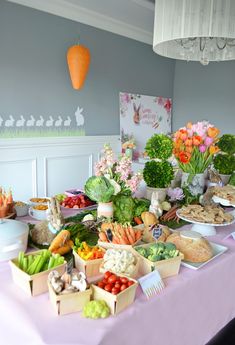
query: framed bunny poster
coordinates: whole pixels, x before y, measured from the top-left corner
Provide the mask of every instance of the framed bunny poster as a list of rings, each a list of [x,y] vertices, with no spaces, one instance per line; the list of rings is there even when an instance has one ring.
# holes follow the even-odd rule
[[[130,148],[133,150],[133,160],[140,160],[144,158],[144,149],[147,141],[154,133],[162,133],[166,134],[171,132],[171,116],[172,102],[170,98],[166,98],[154,96],[151,96],[120,92],[120,127],[122,146],[123,150]]]

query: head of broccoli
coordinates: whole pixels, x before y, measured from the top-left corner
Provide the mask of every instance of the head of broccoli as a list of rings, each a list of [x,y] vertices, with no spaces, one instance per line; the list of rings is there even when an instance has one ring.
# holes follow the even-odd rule
[[[165,243],[165,250],[169,252],[169,251],[176,250],[176,248],[175,244],[171,243],[172,242],[169,242]]]
[[[137,252],[141,255],[146,258],[147,256],[147,250],[146,249],[142,247],[137,247],[139,248],[135,248]]]
[[[154,254],[150,255],[146,258],[149,258],[147,259],[153,262],[155,262],[161,260],[161,255],[152,255]]]

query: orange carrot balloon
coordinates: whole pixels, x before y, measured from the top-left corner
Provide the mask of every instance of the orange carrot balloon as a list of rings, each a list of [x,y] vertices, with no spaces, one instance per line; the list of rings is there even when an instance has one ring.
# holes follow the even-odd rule
[[[70,76],[72,83],[73,88],[79,90],[77,89],[81,89],[84,83],[88,72],[90,61],[90,54],[89,49],[84,46],[80,45],[74,45],[68,49],[67,56],[67,60]]]

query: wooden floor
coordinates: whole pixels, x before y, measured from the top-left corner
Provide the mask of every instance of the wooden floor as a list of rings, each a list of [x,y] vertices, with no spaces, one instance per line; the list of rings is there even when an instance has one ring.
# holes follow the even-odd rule
[[[235,345],[235,319],[234,319],[225,327],[209,342],[205,345]]]

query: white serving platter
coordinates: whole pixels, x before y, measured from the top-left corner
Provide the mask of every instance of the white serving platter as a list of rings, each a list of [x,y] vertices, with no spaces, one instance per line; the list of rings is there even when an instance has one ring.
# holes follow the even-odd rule
[[[233,218],[231,222],[222,223],[220,224],[214,223],[210,223],[194,221],[185,217],[180,214],[180,210],[176,210],[178,211],[176,213],[179,218],[183,220],[193,224],[191,230],[198,232],[202,235],[205,236],[211,236],[216,235],[216,231],[215,227],[220,227],[230,225],[234,223],[235,222],[235,218],[233,214]]]
[[[227,199],[222,198],[215,195],[212,197],[212,198],[215,203],[219,203],[223,206],[230,206],[235,207],[235,204],[231,204],[231,202]]]
[[[226,252],[228,248],[224,246],[211,242],[209,242],[213,250],[213,257],[209,260],[205,262],[201,263],[195,263],[187,261],[182,260],[181,263],[181,265],[194,270],[197,270],[201,268],[216,258],[221,255],[225,252]]]

